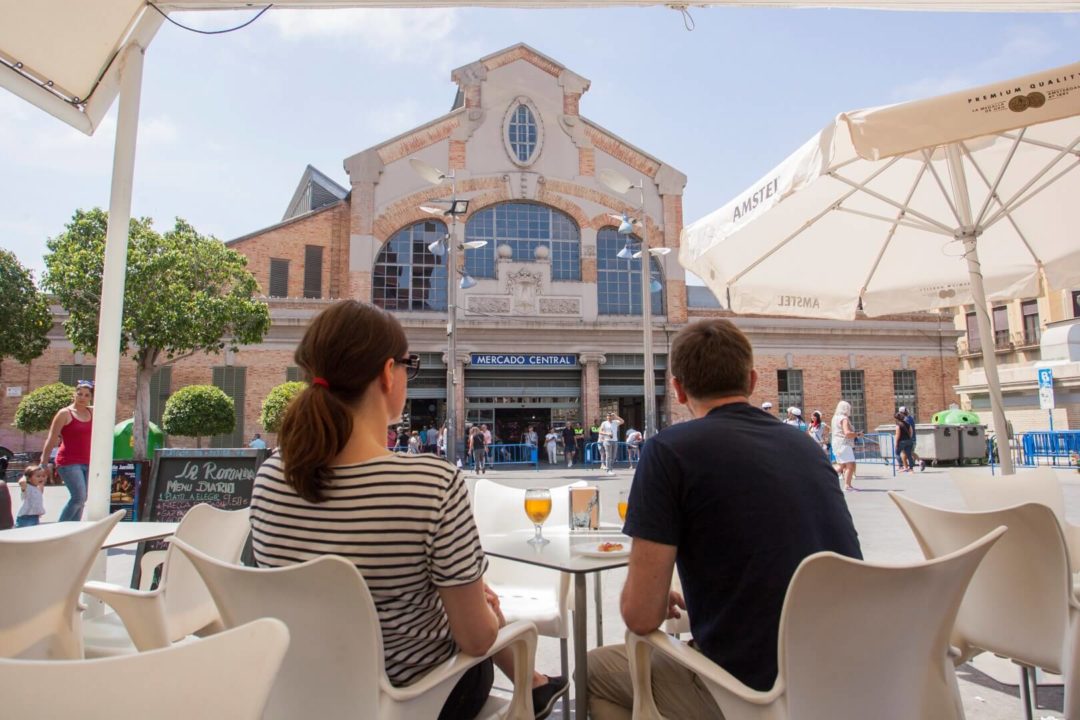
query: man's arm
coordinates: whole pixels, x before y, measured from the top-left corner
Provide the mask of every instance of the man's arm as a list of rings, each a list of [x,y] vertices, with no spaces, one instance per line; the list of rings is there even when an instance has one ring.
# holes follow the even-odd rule
[[[669,608],[670,590],[677,547],[635,537],[632,544],[627,578],[622,591],[620,604],[621,614],[627,628],[641,636],[658,628],[668,616],[677,617]]]

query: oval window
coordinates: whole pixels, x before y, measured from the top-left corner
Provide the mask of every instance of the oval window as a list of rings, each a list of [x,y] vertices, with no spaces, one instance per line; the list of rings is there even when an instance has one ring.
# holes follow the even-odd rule
[[[541,142],[541,130],[536,114],[528,102],[519,98],[508,114],[506,125],[506,140],[511,157],[514,162],[521,165],[529,164],[536,156]]]

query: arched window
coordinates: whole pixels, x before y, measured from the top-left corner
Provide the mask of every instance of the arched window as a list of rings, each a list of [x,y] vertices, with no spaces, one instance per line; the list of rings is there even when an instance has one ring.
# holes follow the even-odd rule
[[[527,203],[503,203],[486,208],[472,215],[466,225],[466,240],[487,240],[487,246],[466,252],[466,272],[475,277],[495,278],[495,259],[500,245],[509,245],[513,260],[520,262],[534,262],[537,246],[547,246],[551,263],[552,279],[558,281],[580,281],[580,232],[574,220],[559,210],[543,205]]]
[[[387,310],[396,311],[445,311],[447,307],[447,292],[445,255],[440,258],[429,251],[428,245],[444,237],[448,230],[443,222],[430,220],[417,223],[398,231],[384,245],[377,256],[374,268],[372,298],[374,304]]]
[[[617,254],[626,246],[628,237],[632,250],[640,249],[640,240],[636,235],[620,236],[614,227],[604,227],[597,232],[597,277],[598,313],[602,315],[641,315],[641,275],[642,259],[621,259]],[[651,281],[660,284],[660,290],[651,293],[651,311],[653,315],[664,315],[664,280],[661,267],[656,257],[651,257]]]

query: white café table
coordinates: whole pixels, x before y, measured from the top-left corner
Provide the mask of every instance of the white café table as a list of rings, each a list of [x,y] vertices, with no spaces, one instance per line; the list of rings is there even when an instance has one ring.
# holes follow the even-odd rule
[[[102,550],[141,542],[166,538],[174,535],[179,523],[173,522],[119,522],[102,543]],[[0,537],[7,541],[41,541],[62,537],[94,523],[87,521],[48,523],[7,530]]]
[[[499,534],[495,533],[482,536],[481,542],[486,555],[569,573],[574,577],[574,601],[573,616],[575,717],[585,719],[588,712],[586,626],[587,628],[586,574],[595,573],[597,638],[602,638],[602,624],[600,578],[601,571],[624,567],[628,564],[628,553],[614,554],[610,557],[594,557],[581,554],[579,550],[605,542],[620,542],[629,550],[631,540],[614,528],[571,533],[567,526],[544,529],[543,536],[551,542],[539,547],[526,542],[534,535],[532,529]]]

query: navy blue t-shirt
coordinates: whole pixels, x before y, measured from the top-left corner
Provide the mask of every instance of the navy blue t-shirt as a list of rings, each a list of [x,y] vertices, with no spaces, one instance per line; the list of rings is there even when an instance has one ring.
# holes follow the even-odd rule
[[[719,406],[700,419],[674,425],[646,441],[632,485],[624,532],[631,536],[678,547],[676,558],[695,642],[704,654],[751,688],[764,691],[772,687],[777,674],[777,643],[780,614],[789,581],[802,559],[816,552],[831,551],[861,560],[860,543],[835,472],[819,446],[807,434],[744,402]]]

